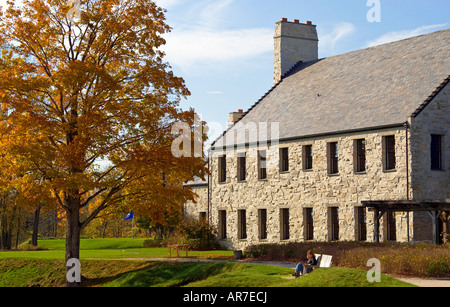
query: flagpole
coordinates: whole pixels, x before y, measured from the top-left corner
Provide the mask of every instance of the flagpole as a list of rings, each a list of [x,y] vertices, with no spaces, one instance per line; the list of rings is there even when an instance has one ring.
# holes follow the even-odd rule
[[[134,223],[134,216],[133,214],[132,223],[132,228],[131,232],[132,236],[131,235],[132,239],[134,234],[133,233],[134,225],[133,221]]]
[[[129,214],[125,217],[125,220],[129,220],[130,218],[132,220],[131,225],[132,229],[131,230],[131,238],[135,237],[134,236],[134,214],[132,209]]]

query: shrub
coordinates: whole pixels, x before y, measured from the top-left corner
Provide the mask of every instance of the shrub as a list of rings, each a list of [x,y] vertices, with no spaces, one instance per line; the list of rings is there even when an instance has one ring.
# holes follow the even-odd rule
[[[32,243],[26,243],[28,244],[23,244],[17,249],[20,251],[35,251],[48,250],[48,248],[41,247],[39,246],[34,246],[30,244]]]
[[[178,230],[183,243],[189,245],[191,250],[197,250],[201,251],[218,249],[219,245],[216,239],[215,229],[211,226],[205,221],[200,220],[189,220],[184,223],[180,226]]]
[[[307,260],[306,255],[307,251],[310,250],[317,254],[326,254],[333,255],[333,262],[337,264],[342,257],[341,255],[347,251],[355,249],[364,246],[364,243],[356,242],[341,242],[337,243],[333,242],[305,242],[301,243],[273,244],[263,244],[250,246],[245,251],[246,255],[255,258],[262,258],[266,260],[282,260],[295,261],[299,260],[302,261]]]
[[[152,239],[148,239],[143,242],[144,247],[146,248],[163,247],[164,247],[163,240],[158,240],[154,238],[150,238]]]
[[[169,245],[175,244],[179,244],[183,243],[184,245],[184,240],[181,236],[179,232],[172,232],[172,234],[164,237],[161,237],[157,236],[153,238],[145,240],[143,243],[145,248],[160,247],[166,247]]]
[[[190,220],[179,225],[177,230],[170,235],[163,238],[153,238],[144,241],[144,247],[148,248],[155,247],[165,247],[172,244],[188,244],[191,250],[203,251],[208,250],[214,250],[220,247],[216,239],[216,234],[214,228],[204,221]]]

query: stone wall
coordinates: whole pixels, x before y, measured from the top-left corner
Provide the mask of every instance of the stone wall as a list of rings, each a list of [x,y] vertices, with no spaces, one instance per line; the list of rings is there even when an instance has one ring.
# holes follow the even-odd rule
[[[207,185],[196,185],[192,187],[193,192],[197,195],[195,198],[195,202],[189,200],[184,206],[184,212],[185,218],[190,219],[199,219],[200,213],[204,212],[207,217],[208,209],[208,192]]]
[[[450,85],[447,85],[419,115],[415,118],[411,118],[411,143],[412,165],[412,189],[414,199],[421,200],[441,200],[450,199],[450,121]],[[432,134],[442,135],[443,163],[441,170],[431,170],[430,146]]]
[[[413,198],[416,200],[440,200],[444,201],[450,199],[450,103],[450,87],[448,84],[417,117],[410,119],[411,147],[411,181]],[[414,214],[414,224],[415,226],[413,239],[423,241],[432,241],[432,222],[431,218],[427,212],[418,212]],[[442,135],[442,155],[442,170],[432,170],[431,165],[430,146],[432,134]]]
[[[276,23],[274,38],[274,84],[278,83],[283,75],[289,71],[292,67],[300,61],[306,62],[313,61],[318,59],[318,37],[316,27],[315,25],[304,24],[297,22],[280,21]]]
[[[355,219],[355,207],[361,206],[361,200],[397,200],[406,198],[406,132],[404,128],[374,130],[369,133],[354,133],[330,137],[298,140],[268,148],[268,164],[272,166],[267,170],[267,180],[258,180],[257,157],[257,147],[247,148],[247,178],[245,182],[237,182],[237,161],[236,152],[214,152],[212,158],[211,223],[218,227],[218,210],[227,210],[227,239],[222,240],[222,244],[228,248],[241,249],[250,244],[266,242],[284,242],[280,237],[280,209],[289,208],[289,222],[290,238],[285,242],[304,241],[304,226],[303,208],[313,208],[314,241],[330,241],[329,207],[339,207],[339,240],[354,241],[356,232]],[[396,146],[396,169],[392,171],[383,171],[383,136],[394,135]],[[355,173],[354,162],[354,140],[363,138],[366,140],[366,172]],[[339,154],[339,175],[328,175],[327,150],[327,142],[338,142]],[[261,241],[258,237],[258,209],[267,209],[268,238]],[[303,145],[313,145],[313,170],[303,171],[302,151]],[[246,210],[247,224],[247,240],[238,240],[238,210]],[[218,157],[227,153],[227,182],[218,183]],[[279,172],[279,148],[289,147],[289,172]],[[397,241],[406,240],[406,214],[397,214]],[[366,211],[367,241],[373,241],[373,213]]]

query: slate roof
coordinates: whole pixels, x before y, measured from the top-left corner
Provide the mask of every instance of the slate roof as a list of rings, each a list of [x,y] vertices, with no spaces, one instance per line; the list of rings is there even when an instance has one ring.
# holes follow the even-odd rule
[[[205,176],[205,178],[197,177],[199,176],[194,176],[193,180],[185,182],[183,186],[186,187],[193,187],[191,188],[199,187],[203,187],[208,186],[208,179],[207,181],[208,176]],[[205,167],[209,169],[209,165],[207,161],[205,164]],[[209,159],[207,156],[204,160],[209,161]]]
[[[233,140],[230,136],[236,130],[242,129],[242,124],[249,127],[252,122],[279,123],[279,136],[281,140],[286,139],[313,135],[330,134],[338,132],[402,124],[425,103],[433,93],[447,81],[450,74],[450,29],[444,30],[412,38],[305,63],[300,62],[273,88],[251,108],[239,122],[225,133],[228,145]],[[216,147],[224,145],[222,136],[212,145]]]
[[[200,178],[195,176],[193,181],[189,181],[184,184],[184,186],[197,187],[203,187],[208,185],[208,181],[205,179]]]

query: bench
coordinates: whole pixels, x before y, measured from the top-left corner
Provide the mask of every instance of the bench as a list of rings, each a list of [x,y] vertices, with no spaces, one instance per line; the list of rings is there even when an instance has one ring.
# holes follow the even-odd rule
[[[308,267],[309,268],[314,270],[316,268],[330,268],[332,264],[332,256],[328,255],[326,255],[316,254],[315,257],[316,257],[317,265],[307,265],[309,264],[304,265],[303,275],[304,273],[304,276],[307,272]]]
[[[168,245],[169,253],[169,257],[171,257],[171,251],[172,249],[176,249],[177,255],[178,258],[179,256],[179,252],[184,249],[186,253],[186,257],[188,257],[189,245],[185,244],[181,245]]]

